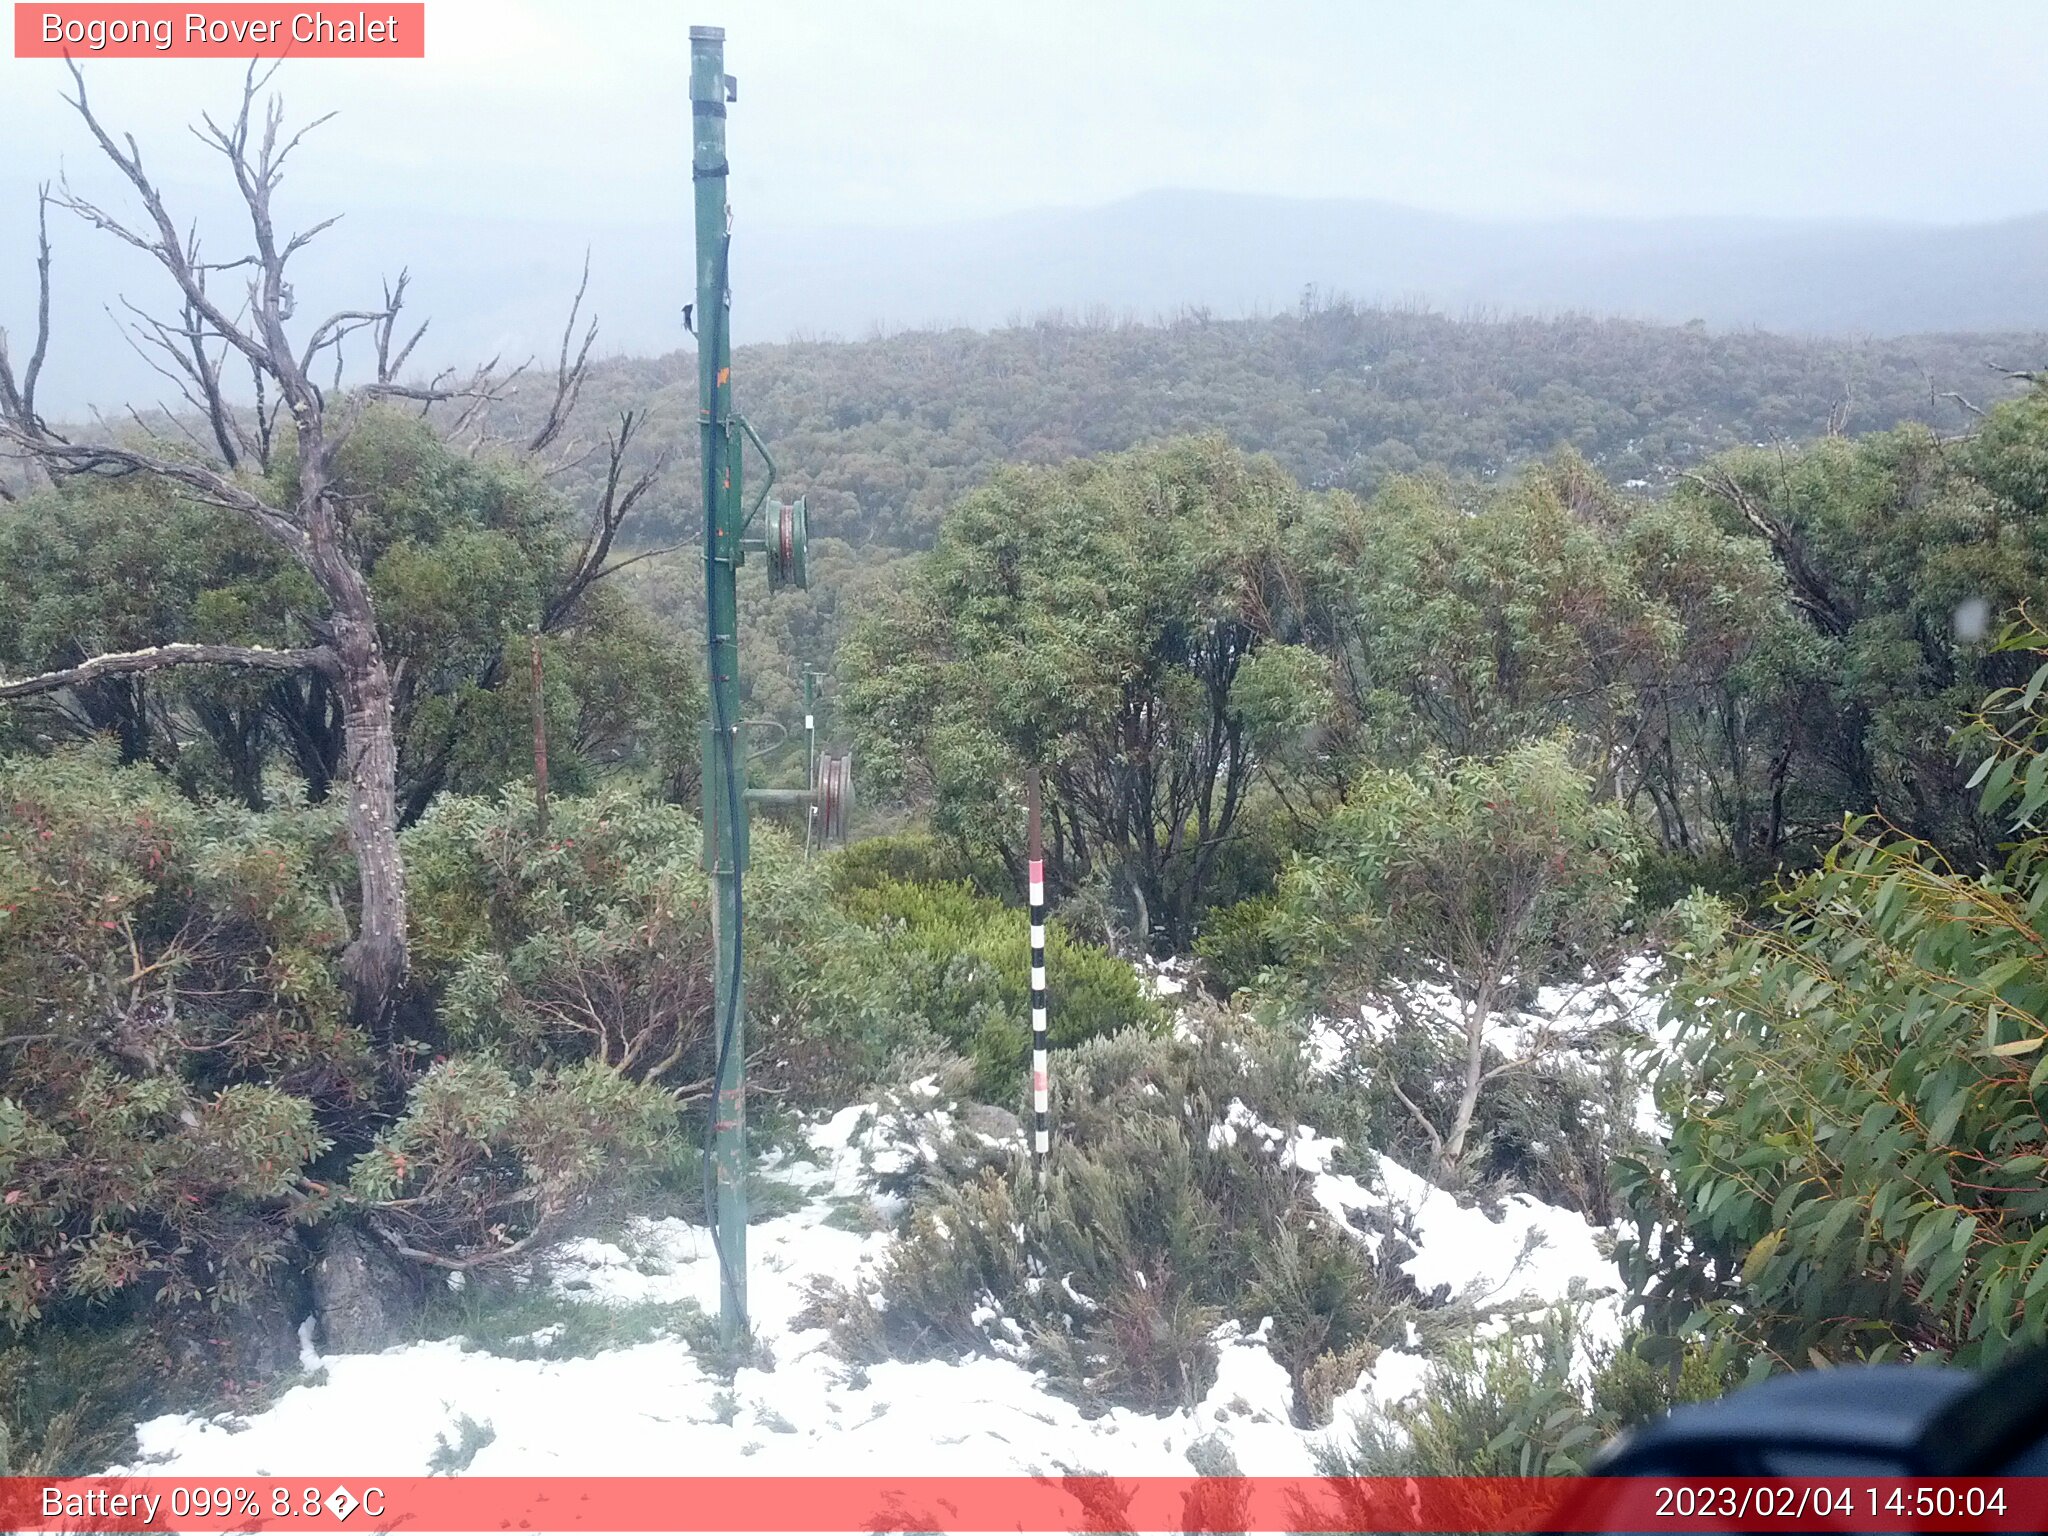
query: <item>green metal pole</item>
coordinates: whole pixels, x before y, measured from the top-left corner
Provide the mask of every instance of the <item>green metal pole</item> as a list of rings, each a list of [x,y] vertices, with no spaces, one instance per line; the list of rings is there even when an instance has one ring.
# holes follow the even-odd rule
[[[703,475],[709,722],[706,728],[703,817],[705,857],[713,889],[712,922],[716,969],[715,1012],[717,1063],[714,1126],[715,1235],[721,1274],[721,1337],[731,1344],[747,1330],[744,1046],[741,953],[741,880],[746,858],[745,757],[739,729],[740,699],[736,583],[743,523],[732,395],[727,256],[729,237],[724,116],[733,85],[723,70],[723,28],[690,28],[701,450]]]

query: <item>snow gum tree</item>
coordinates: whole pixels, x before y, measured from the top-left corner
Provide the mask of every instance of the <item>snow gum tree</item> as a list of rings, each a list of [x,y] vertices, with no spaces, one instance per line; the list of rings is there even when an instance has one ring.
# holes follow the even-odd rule
[[[0,700],[38,696],[185,666],[310,678],[340,746],[334,781],[355,860],[356,926],[340,963],[354,1018],[384,1032],[409,974],[407,911],[400,845],[398,685],[356,521],[358,502],[337,486],[341,459],[365,413],[380,402],[412,402],[423,411],[445,403],[459,412],[448,430],[461,435],[511,382],[487,365],[469,376],[408,383],[401,374],[425,326],[404,333],[399,325],[407,282],[403,274],[370,303],[313,320],[298,313],[289,264],[333,219],[286,235],[272,206],[288,161],[312,126],[289,134],[275,96],[260,113],[256,103],[272,74],[250,67],[237,112],[223,124],[208,116],[197,133],[225,162],[247,217],[248,249],[227,260],[202,249],[197,230],[176,220],[133,138],[110,132],[94,111],[77,67],[70,103],[141,209],[125,218],[62,184],[40,196],[39,311],[32,348],[18,368],[0,335],[0,442],[49,482],[92,477],[139,479],[242,522],[302,572],[312,599],[311,643],[291,646],[174,642],[98,654],[58,669],[0,682]],[[161,319],[131,305],[134,341],[180,391],[181,413],[164,412],[188,439],[177,443],[145,428],[131,435],[76,436],[52,423],[38,406],[37,385],[48,353],[51,262],[46,210],[53,204],[149,257],[171,283],[172,313]],[[612,473],[568,597],[602,574],[620,520],[648,483],[622,483],[620,456],[633,429],[630,417],[613,440]],[[536,453],[557,439],[580,388],[593,330],[575,351],[573,309],[555,379],[554,402],[526,445]],[[343,353],[350,340],[369,361],[368,375],[348,382]],[[226,379],[247,373],[248,392],[236,397]]]
[[[1856,819],[1819,869],[1785,892],[1776,920],[1742,929],[1700,903],[1689,960],[1670,998],[1677,1040],[1658,1089],[1673,1128],[1666,1149],[1619,1164],[1639,1229],[1620,1257],[1652,1324],[1700,1333],[1769,1370],[1851,1358],[1945,1357],[1979,1367],[2048,1338],[2048,1139],[2041,1111],[2048,1078],[2048,970],[2041,913],[2048,904],[2048,844],[2040,819],[2048,798],[2048,635],[2024,625],[1999,648],[2037,664],[2025,683],[1993,694],[1979,719],[1978,810],[2015,830],[1998,865],[1976,871],[1876,817]]]
[[[1233,834],[1264,753],[1313,709],[1322,662],[1306,650],[1283,656],[1276,616],[1288,603],[1278,557],[1303,496],[1271,461],[1244,456],[1217,439],[1194,439],[1050,470],[1008,470],[956,507],[907,592],[859,628],[840,651],[848,707],[872,771],[932,800],[935,825],[964,844],[1022,867],[1013,811],[1024,775],[1044,771],[1048,880],[1065,893],[1093,875],[1132,895],[1136,927],[1170,946],[1185,945]]]
[[[1491,1049],[1490,1032],[1528,987],[1581,972],[1609,957],[1630,901],[1638,841],[1625,811],[1594,799],[1588,777],[1574,767],[1561,740],[1525,744],[1491,761],[1426,762],[1411,770],[1367,774],[1323,829],[1318,849],[1296,858],[1281,878],[1268,923],[1272,949],[1318,1001],[1341,1008],[1368,999],[1385,1004],[1407,1028],[1448,1038],[1455,1063],[1447,1116],[1430,1112],[1393,1084],[1443,1167],[1466,1156],[1476,1109],[1486,1086],[1537,1061],[1555,1040],[1527,1039],[1512,1053]]]

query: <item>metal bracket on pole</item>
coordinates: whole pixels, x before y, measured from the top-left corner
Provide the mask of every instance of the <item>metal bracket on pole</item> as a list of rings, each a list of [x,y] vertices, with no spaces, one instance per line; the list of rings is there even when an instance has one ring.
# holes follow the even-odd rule
[[[765,445],[745,418],[737,417],[736,423],[746,440],[751,442],[766,466],[766,474],[747,513],[743,526],[743,532],[752,526],[777,478],[777,466]]]

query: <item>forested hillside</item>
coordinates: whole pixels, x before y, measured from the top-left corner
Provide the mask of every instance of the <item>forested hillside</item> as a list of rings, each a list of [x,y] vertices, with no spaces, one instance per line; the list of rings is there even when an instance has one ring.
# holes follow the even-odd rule
[[[1054,320],[994,332],[914,331],[862,342],[813,342],[739,349],[740,404],[774,449],[787,488],[812,495],[819,533],[855,544],[924,548],[949,503],[1002,462],[1051,463],[1185,433],[1219,431],[1241,446],[1272,455],[1305,486],[1370,493],[1390,475],[1427,467],[1487,480],[1567,446],[1615,481],[1667,485],[1679,468],[1729,446],[1806,441],[1832,431],[1858,433],[1919,419],[1952,431],[1972,419],[1961,399],[1981,408],[2021,387],[1987,365],[2028,370],[2048,351],[2048,336],[2029,333],[1836,340],[1576,317],[1455,318],[1418,310],[1366,308],[1310,297],[1295,315],[1227,322],[1194,315],[1161,326]],[[578,422],[591,437],[623,407],[650,411],[648,443],[694,453],[694,354],[599,364],[579,406]]]
[[[1431,471],[1482,486],[1569,447],[1619,488],[1660,494],[1686,469],[1729,447],[1785,445],[1919,421],[1956,432],[1981,409],[2025,387],[1999,369],[2026,370],[2048,353],[2048,334],[1972,335],[1839,340],[1578,317],[1455,318],[1419,310],[1368,308],[1309,295],[1296,314],[1225,322],[1193,314],[1161,326],[1056,319],[998,331],[911,332],[860,342],[813,342],[739,349],[739,403],[776,453],[779,494],[806,494],[811,509],[813,591],[768,602],[747,588],[751,686],[764,714],[793,710],[800,669],[829,666],[848,618],[892,586],[891,556],[928,548],[947,509],[1004,463],[1052,464],[1184,434],[1213,432],[1273,459],[1302,485],[1371,494],[1393,476]],[[627,408],[645,413],[638,444],[645,461],[672,449],[666,476],[645,500],[632,536],[652,545],[694,540],[698,516],[690,499],[696,450],[694,353],[597,364],[573,416],[575,436],[596,443]],[[699,581],[688,561],[648,569],[654,606],[690,630]],[[571,496],[594,496],[602,455],[557,478]],[[530,424],[546,394],[529,388],[529,404],[500,413],[507,437]]]

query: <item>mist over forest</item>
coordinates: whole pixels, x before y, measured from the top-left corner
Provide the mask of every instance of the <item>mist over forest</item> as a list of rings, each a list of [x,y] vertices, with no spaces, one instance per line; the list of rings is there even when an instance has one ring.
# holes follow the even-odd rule
[[[1162,190],[1097,207],[1026,212],[975,221],[900,225],[774,225],[741,218],[734,231],[747,302],[734,308],[735,341],[858,340],[907,329],[992,329],[1051,318],[1159,324],[1193,311],[1221,321],[1290,313],[1311,293],[1322,301],[1426,311],[1451,318],[1573,315],[1855,339],[1935,333],[2048,330],[2048,215],[1974,224],[1778,219],[1476,219],[1381,203]],[[690,230],[677,216],[569,222],[535,208],[515,218],[419,212],[369,200],[306,252],[301,283],[308,296],[340,297],[361,274],[412,271],[419,308],[434,320],[418,361],[436,368],[498,353],[514,358],[549,350],[588,251],[604,356],[659,356],[683,342],[676,278],[687,270]],[[133,253],[64,233],[54,302],[64,334],[94,343],[91,369],[62,354],[52,362],[48,398],[68,409],[148,402],[163,386],[123,342],[100,297],[147,280]],[[0,272],[0,295],[15,309],[31,301],[33,268],[25,259]],[[7,178],[24,204],[34,189]]]

